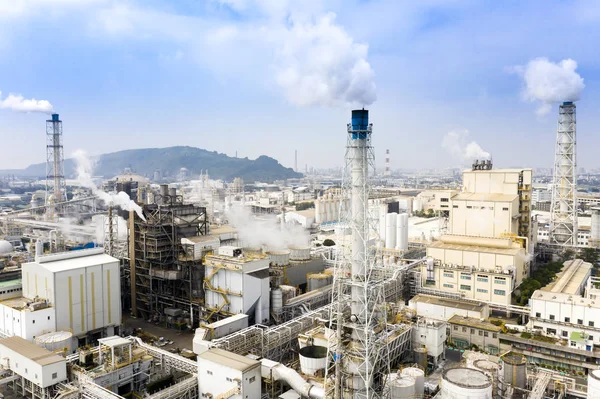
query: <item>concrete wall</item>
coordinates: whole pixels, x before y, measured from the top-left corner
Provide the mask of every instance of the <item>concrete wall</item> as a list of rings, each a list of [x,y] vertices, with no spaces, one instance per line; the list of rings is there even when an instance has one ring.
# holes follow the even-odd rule
[[[210,393],[214,399],[234,388],[238,386],[237,379],[241,382],[241,394],[229,396],[230,399],[241,399],[260,398],[261,394],[261,369],[260,365],[244,373],[238,370],[202,358],[198,358],[198,374],[199,396]]]
[[[35,337],[46,333],[55,331],[55,309],[51,308],[41,309],[34,312],[27,310],[21,311],[5,305],[0,304],[0,332],[10,336],[18,336],[32,342]]]
[[[449,227],[452,234],[487,237],[499,237],[504,233],[517,233],[518,229],[518,221],[512,218],[519,214],[519,202],[517,196],[511,201],[504,201],[500,202],[496,201],[460,200],[453,199],[451,202],[452,210],[450,214],[450,222]]]
[[[43,366],[28,358],[0,344],[0,363],[5,367],[9,368],[15,373],[43,388],[51,386],[67,379],[66,362],[65,360],[55,363]]]
[[[461,309],[452,307],[411,300],[409,302],[409,307],[415,310],[419,316],[425,316],[432,319],[446,321],[455,315],[458,315],[476,318],[489,318],[489,309],[486,307],[481,311]]]
[[[480,348],[493,354],[498,353],[499,349],[499,333],[471,327],[458,325],[450,325],[450,338],[453,342],[458,343],[457,341],[466,341],[470,345],[474,344]]]

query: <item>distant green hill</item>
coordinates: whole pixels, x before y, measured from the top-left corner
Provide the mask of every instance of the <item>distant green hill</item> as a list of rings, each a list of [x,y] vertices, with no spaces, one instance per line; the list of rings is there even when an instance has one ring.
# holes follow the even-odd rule
[[[197,179],[201,171],[208,170],[210,178],[230,181],[237,177],[242,177],[246,183],[255,181],[270,182],[281,179],[302,177],[301,173],[294,172],[292,168],[286,168],[273,158],[263,155],[254,160],[246,158],[235,158],[222,154],[193,147],[179,146],[175,147],[127,150],[96,156],[94,175],[110,178],[122,173],[127,167],[134,173],[151,178],[157,169],[164,175],[177,176],[181,168],[187,168],[193,179]],[[46,173],[46,167],[44,163],[32,165],[21,170],[0,170],[0,174],[14,174],[18,176],[28,176],[43,177]],[[75,162],[68,158],[65,162],[65,176],[74,178],[75,172]]]

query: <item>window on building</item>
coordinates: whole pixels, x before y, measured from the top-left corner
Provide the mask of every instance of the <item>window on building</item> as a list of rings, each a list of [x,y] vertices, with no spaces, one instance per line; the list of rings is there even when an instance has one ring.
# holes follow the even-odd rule
[[[50,316],[48,316],[48,320],[50,320]]]
[[[458,327],[456,326],[454,326],[454,331],[457,331],[458,329]]]
[[[486,277],[478,276],[477,279],[478,282],[483,282],[487,283],[488,282],[488,278]]]
[[[570,323],[570,317],[565,317],[565,320],[563,320],[567,323]]]
[[[443,275],[445,277],[453,278],[453,272],[444,272]]]
[[[37,379],[38,379],[38,375],[36,374],[34,374],[34,378]]]
[[[495,338],[497,338],[497,333],[493,333],[492,337]]]
[[[568,331],[564,331],[563,329],[562,334],[563,337],[568,337]]]
[[[572,341],[570,342],[570,346],[575,347],[576,346],[576,342]]]
[[[536,317],[540,318],[541,317],[541,313],[540,312],[536,312]]]
[[[467,209],[472,209],[472,206],[466,206]]]
[[[255,380],[255,376],[254,376],[249,379],[249,383],[253,383]]]
[[[34,321],[33,319],[32,324],[35,324],[35,320]]]
[[[488,332],[484,332],[484,337],[488,337],[489,335],[489,333]]]
[[[462,285],[461,283],[460,288],[461,290],[465,290],[469,291],[471,290],[471,286],[467,285]]]
[[[582,319],[578,319],[577,322],[577,324],[583,325],[583,320]]]
[[[504,290],[499,290],[495,289],[494,292],[495,295],[505,296],[506,295],[506,291]]]
[[[589,325],[590,327],[594,327],[594,321],[589,321]]]
[[[507,207],[503,207],[502,209],[503,211],[507,211],[510,209]]]
[[[477,291],[479,293],[488,293],[488,290],[486,289],[482,289],[478,288]]]
[[[504,285],[506,284],[506,279],[503,277],[495,277],[494,281],[496,285],[497,284]]]
[[[475,334],[475,330],[474,329],[470,329],[470,334]]]
[[[52,373],[52,379],[57,379],[57,373]]]
[[[209,370],[207,370],[207,374],[209,375],[213,375],[213,372]]]
[[[483,336],[483,331],[479,330],[481,331],[478,331],[478,335],[481,336]]]
[[[467,328],[466,327],[462,327],[462,332],[466,332],[467,330]]]
[[[555,320],[555,315],[551,315],[553,314],[549,315],[549,319],[551,320]]]
[[[593,341],[593,337],[594,336],[590,335],[589,334],[588,339]]]
[[[440,202],[449,202],[449,198],[440,198]]]
[[[443,285],[444,288],[448,288],[453,289],[454,287],[454,285],[452,284],[443,284]]]
[[[453,208],[458,208],[458,205],[453,205]]]
[[[25,368],[25,374],[28,374],[28,370],[29,369]]]
[[[471,276],[470,275],[462,274],[461,275],[461,279],[467,280],[471,280]]]

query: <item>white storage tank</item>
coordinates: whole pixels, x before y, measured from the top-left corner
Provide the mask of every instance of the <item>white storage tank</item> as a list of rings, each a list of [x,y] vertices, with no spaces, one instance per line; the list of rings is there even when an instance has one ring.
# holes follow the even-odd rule
[[[310,252],[310,247],[304,247],[292,246],[294,247],[289,247],[290,254],[289,259],[295,261],[304,261],[309,260],[311,259]]]
[[[600,398],[600,370],[592,370],[588,375],[588,381],[587,390],[588,398]]]
[[[324,273],[308,273],[307,276],[307,291],[312,291],[332,284],[333,276],[332,274]]]
[[[408,215],[403,213],[397,216],[396,237],[396,249],[403,250],[408,250]]]
[[[396,244],[396,235],[397,213],[388,213],[386,216],[386,230],[385,247],[391,249],[395,248]]]
[[[314,203],[315,207],[315,222],[316,224],[320,224],[322,223],[322,219],[321,210],[322,209],[321,204],[320,198],[317,198]]]
[[[465,351],[463,354],[463,359],[465,360],[466,366],[466,367],[471,368],[475,368],[474,363],[479,360],[488,360],[488,356],[480,352],[469,351]]]
[[[595,247],[600,247],[600,207],[595,207],[591,209],[591,229],[590,242],[590,246]]]
[[[289,265],[290,256],[290,252],[286,250],[278,250],[276,251],[267,251],[266,253],[269,259],[270,263],[276,266],[284,266]]]
[[[401,376],[407,376],[411,377],[415,379],[415,395],[424,395],[424,384],[425,374],[423,370],[419,368],[415,367],[409,367],[402,369]]]
[[[391,379],[388,383],[390,398],[393,399],[401,399],[410,398],[414,397],[416,393],[415,386],[416,382],[414,378],[410,376],[400,375],[396,377],[398,378]]]
[[[58,331],[45,334],[38,336],[34,339],[35,344],[48,350],[54,352],[63,352],[70,353],[72,352],[73,336],[72,332],[64,331]]]
[[[302,372],[309,375],[317,375],[318,372],[322,370],[324,371],[327,365],[327,347],[321,346],[311,345],[313,346],[307,346],[300,349],[299,352],[300,367]]]
[[[447,399],[492,399],[492,381],[490,377],[481,371],[469,368],[461,367],[444,370],[442,375],[441,388],[442,398]]]
[[[276,313],[278,313],[282,311],[283,305],[283,294],[281,289],[278,288],[271,291],[271,301],[272,311]]]
[[[8,241],[4,240],[0,240],[0,255],[6,255],[12,252],[13,251],[13,247],[11,243]]]

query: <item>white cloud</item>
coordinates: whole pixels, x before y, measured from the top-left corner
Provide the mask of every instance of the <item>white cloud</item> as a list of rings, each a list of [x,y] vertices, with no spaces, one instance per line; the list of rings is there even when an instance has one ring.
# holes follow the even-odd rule
[[[537,58],[530,61],[527,65],[513,67],[511,70],[522,77],[524,84],[522,95],[526,101],[541,103],[537,111],[539,115],[547,114],[551,109],[551,105],[555,103],[567,101],[576,101],[580,99],[583,90],[585,86],[583,79],[576,71],[577,67],[577,62],[571,59],[567,59],[563,60],[558,63],[554,63],[545,58]]]
[[[26,99],[20,94],[10,94],[4,99],[2,99],[2,95],[0,91],[0,109],[6,109],[19,112],[36,112],[49,113],[53,112],[53,107],[50,102],[46,100]]]
[[[484,151],[478,143],[474,141],[468,141],[469,131],[465,129],[457,129],[449,132],[445,135],[441,146],[452,155],[457,160],[462,163],[469,163],[475,160],[486,160],[491,158],[490,153]]]

